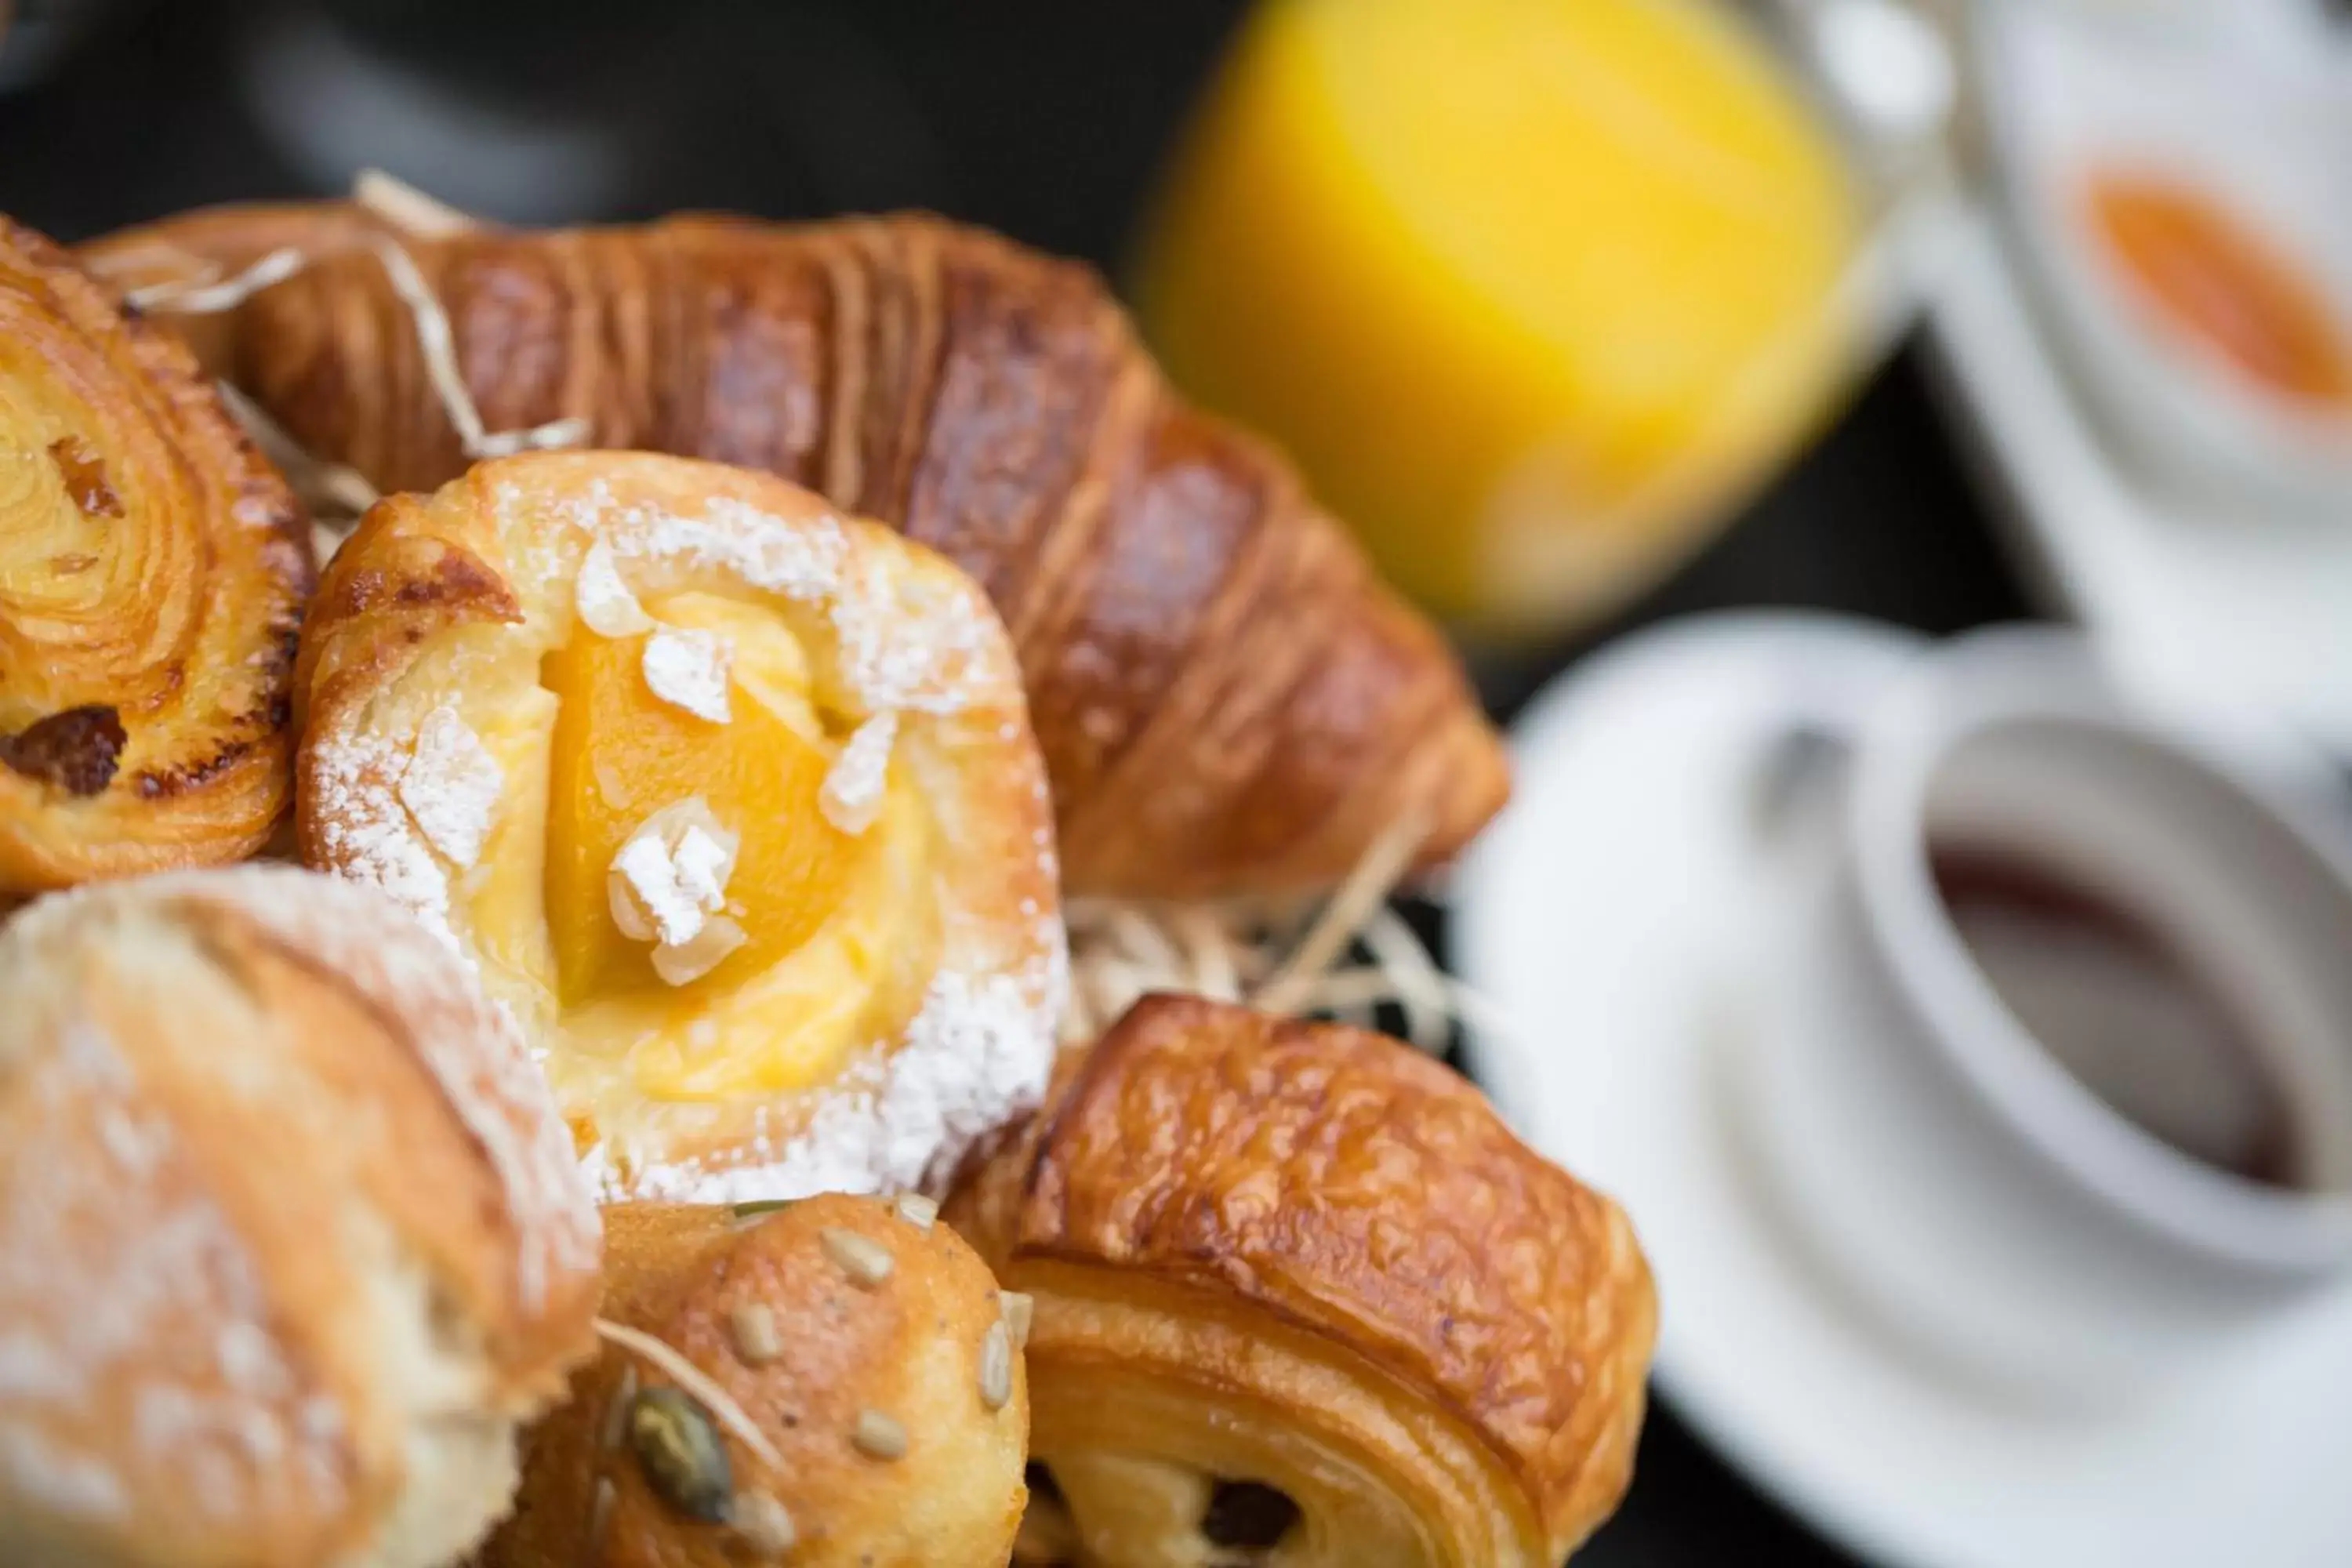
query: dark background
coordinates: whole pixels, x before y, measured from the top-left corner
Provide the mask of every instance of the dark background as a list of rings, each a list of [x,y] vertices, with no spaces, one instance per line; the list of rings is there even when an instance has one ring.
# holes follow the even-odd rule
[[[68,242],[194,204],[340,190],[355,161],[377,163],[464,207],[520,221],[627,218],[698,206],[793,217],[917,205],[994,226],[1037,246],[1093,259],[1117,279],[1124,246],[1173,135],[1243,6],[1237,0],[1159,0],[1149,5],[1037,0],[951,6],[930,0],[508,4],[494,0],[353,0],[314,7],[195,0],[17,0],[27,18],[81,35],[40,79],[0,99],[0,210]],[[1481,686],[1502,714],[1598,642],[1666,616],[1730,605],[1810,605],[1858,612],[1940,634],[2025,614],[2029,608],[1931,395],[1918,346],[1905,345],[1822,439],[1679,575],[1605,626],[1531,658],[1482,660]],[[1580,1567],[1847,1563],[1717,1462],[1668,1408],[1651,1418],[1630,1499],[1578,1561]]]

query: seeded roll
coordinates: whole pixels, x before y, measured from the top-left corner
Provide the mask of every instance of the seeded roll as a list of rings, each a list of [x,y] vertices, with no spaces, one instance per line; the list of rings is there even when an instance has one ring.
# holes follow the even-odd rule
[[[607,1208],[606,1346],[602,1359],[574,1376],[572,1399],[528,1436],[519,1510],[486,1547],[477,1568],[742,1568],[745,1563],[790,1563],[796,1568],[963,1568],[1005,1563],[1024,1512],[1028,1404],[1019,1342],[1025,1302],[1005,1297],[975,1254],[921,1197],[874,1198],[834,1194],[780,1206],[627,1205]]]
[[[594,1352],[598,1219],[546,1089],[509,1022],[482,998],[460,961],[379,894],[291,868],[251,867],[99,885],[37,901],[0,929],[0,1564],[47,1568],[436,1568],[474,1545],[509,1502],[520,1426],[563,1394],[569,1370]]]
[[[1612,1510],[1628,1481],[1656,1313],[1649,1272],[1622,1211],[1516,1141],[1471,1084],[1398,1043],[1361,1029],[1284,1020],[1192,997],[1150,996],[1062,1071],[1046,1110],[957,1192],[948,1212],[1011,1289],[1030,1294],[1034,1500],[1015,1561],[1105,1568],[1552,1568]]]

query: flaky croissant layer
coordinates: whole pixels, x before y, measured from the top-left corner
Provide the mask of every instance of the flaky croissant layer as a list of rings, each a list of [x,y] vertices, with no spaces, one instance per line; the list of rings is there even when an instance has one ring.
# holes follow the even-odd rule
[[[1066,1066],[1045,1110],[961,1188],[948,1211],[1009,1285],[1036,1300],[1029,1355],[1035,1491],[1023,1561],[1105,1568],[1243,1563],[1275,1568],[1505,1568],[1554,1564],[1612,1510],[1629,1479],[1656,1316],[1649,1270],[1622,1211],[1517,1142],[1475,1089],[1444,1067],[1366,1030],[1286,1021],[1198,998],[1159,995],[1142,1000],[1087,1055]]]
[[[397,244],[446,317],[460,379],[489,431],[583,419],[589,444],[706,457],[779,473],[937,548],[983,583],[1013,632],[1055,792],[1071,891],[1173,897],[1306,889],[1335,881],[1401,819],[1423,826],[1425,861],[1449,857],[1498,808],[1508,789],[1503,749],[1435,631],[1375,579],[1354,543],[1270,450],[1177,398],[1096,276],[983,233],[919,215],[789,226],[685,217],[638,228],[394,239],[325,205],[304,230],[299,208],[201,213],[103,240],[88,254],[130,279],[176,255],[238,268],[276,245],[308,249],[310,265],[204,330],[226,369],[316,455],[354,465],[384,489],[431,489],[458,473],[467,456],[383,247]]]

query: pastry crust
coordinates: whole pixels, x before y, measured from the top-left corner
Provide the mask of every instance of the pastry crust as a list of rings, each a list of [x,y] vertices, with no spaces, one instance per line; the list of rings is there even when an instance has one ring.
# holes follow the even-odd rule
[[[874,524],[837,517],[817,498],[767,475],[653,455],[559,453],[487,461],[432,498],[394,497],[375,507],[328,571],[302,645],[299,826],[305,862],[381,885],[472,961],[535,1042],[607,1196],[727,1201],[910,1186],[950,1171],[972,1142],[1034,1102],[1044,1087],[1067,980],[1046,789],[1003,632],[977,588],[941,559]],[[893,868],[874,891],[802,893],[801,931],[761,960],[677,984],[675,1021],[639,951],[625,959],[639,986],[602,1011],[575,1005],[551,933],[553,866],[580,848],[563,839],[547,782],[563,703],[543,682],[552,656],[603,637],[583,618],[583,569],[659,607],[689,594],[716,595],[787,640],[829,722],[856,733],[835,747],[824,792],[858,772],[875,819],[832,834],[772,772],[740,802],[734,832],[803,831],[869,847]],[[585,732],[576,773],[613,797],[604,763],[630,745],[634,722]],[[766,709],[722,664],[706,668],[736,706],[712,715],[718,744]],[[725,888],[729,913],[757,943],[768,937],[739,881]],[[645,706],[656,671],[626,679]],[[881,737],[855,767],[856,736]],[[698,806],[663,795],[639,807]],[[814,952],[834,967],[792,968]],[[601,910],[606,868],[592,866]]]
[[[200,290],[234,284],[240,275],[278,252],[291,252],[299,265],[369,246],[376,237],[396,233],[367,208],[347,201],[227,205],[180,214],[167,226],[128,230],[76,247],[75,259],[109,289],[132,301],[148,300],[154,325],[184,342],[206,375],[239,381],[236,319],[225,310],[184,310],[181,302]]]
[[[485,1549],[478,1568],[741,1568],[744,1563],[787,1562],[798,1568],[965,1568],[1006,1561],[1025,1500],[1026,1386],[992,1278],[967,1245],[917,1204],[903,1210],[893,1199],[825,1195],[740,1219],[726,1207],[629,1205],[608,1209],[607,1316],[682,1354],[748,1416],[773,1452],[764,1458],[714,1419],[727,1459],[728,1518],[698,1521],[653,1481],[628,1416],[635,1394],[678,1386],[658,1363],[619,1343],[574,1378],[572,1399],[530,1435],[519,1511]],[[992,1384],[991,1338],[1003,1338],[1003,1382]]]
[[[475,1542],[508,1504],[519,1425],[561,1394],[568,1370],[590,1352],[597,1281],[598,1221],[550,1100],[514,1029],[483,999],[458,961],[377,894],[287,867],[249,867],[103,884],[37,901],[0,936],[0,1340],[12,1373],[0,1382],[0,1562],[147,1568],[434,1568]]]
[[[1084,1492],[1105,1458],[1125,1491],[1150,1488],[1152,1465],[1278,1487],[1307,1516],[1267,1563],[1554,1563],[1612,1510],[1628,1479],[1655,1317],[1649,1272],[1621,1210],[1520,1145],[1472,1087],[1444,1068],[1365,1030],[1275,1019],[1203,999],[1147,997],[1058,1082],[1048,1109],[965,1185],[950,1210],[1011,1287],[1038,1294],[1031,1358],[1037,1457],[1054,1469],[1093,1546],[1076,1560],[1114,1566],[1162,1561],[1139,1548],[1144,1524],[1105,1528],[1101,1510],[1123,1505]],[[1300,1452],[1341,1456],[1384,1501],[1333,1486]],[[1113,1413],[1112,1380],[1132,1380],[1148,1418]],[[1198,1530],[1199,1516],[1150,1526]]]
[[[1502,805],[1508,762],[1453,654],[1432,626],[1379,581],[1352,539],[1274,449],[1179,398],[1093,271],[924,214],[790,226],[684,216],[641,227],[406,239],[403,245],[447,317],[456,372],[490,431],[583,419],[595,445],[702,456],[775,472],[938,550],[983,584],[1013,633],[1054,784],[1070,891],[1170,899],[1311,892],[1337,882],[1400,823],[1420,829],[1422,865],[1447,859]],[[353,466],[383,489],[432,487],[461,470],[466,453],[420,344],[415,319],[378,255],[342,248],[237,309],[233,332],[237,381],[316,457]],[[100,241],[109,250],[164,244],[247,259],[261,226],[211,211]]]
[[[289,490],[244,438],[180,344],[117,304],[55,245],[0,217],[0,900],[107,877],[243,858],[267,841],[289,800],[289,696],[297,629],[312,574],[306,521]]]

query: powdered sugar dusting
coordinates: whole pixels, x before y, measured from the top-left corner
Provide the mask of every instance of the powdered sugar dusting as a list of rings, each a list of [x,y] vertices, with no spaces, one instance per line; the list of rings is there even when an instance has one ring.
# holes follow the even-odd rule
[[[732,657],[732,643],[719,633],[700,629],[684,629],[663,626],[653,632],[645,644],[642,663],[646,684],[657,698],[711,722],[723,724],[731,721],[729,678]]]
[[[574,584],[575,609],[580,620],[600,637],[617,639],[651,631],[654,624],[621,575],[609,545],[600,538],[591,542],[581,562]]]
[[[32,1505],[66,1517],[100,1521],[120,1518],[127,1510],[127,1500],[122,1481],[111,1467],[91,1456],[49,1444],[34,1432],[10,1425],[0,1425],[0,1474],[11,1493]]]
[[[833,763],[819,794],[819,809],[836,830],[852,835],[861,835],[875,821],[880,811],[889,759],[898,731],[898,713],[886,710],[865,721],[853,733]]]
[[[824,608],[835,636],[843,683],[868,713],[898,709],[948,715],[969,707],[977,688],[1003,681],[1011,670],[1003,634],[983,597],[959,578],[894,570],[897,561],[883,551],[856,548],[847,524],[829,514],[790,521],[730,496],[709,497],[699,517],[673,514],[624,502],[601,478],[562,508],[567,520],[609,547],[615,556],[730,575],[754,588]],[[520,497],[510,484],[499,491],[500,504],[512,507]]]
[[[193,1495],[198,1506],[219,1516],[258,1508],[331,1509],[341,1506],[340,1421],[321,1437],[302,1426],[299,1381],[267,1327],[268,1301],[242,1241],[190,1170],[172,1124],[145,1100],[136,1069],[117,1041],[90,1018],[69,1016],[49,1031],[15,1035],[0,1026],[0,1490],[18,1506],[95,1522],[126,1516],[134,1492],[152,1482]],[[137,1409],[172,1412],[168,1432],[140,1420],[127,1435],[91,1419],[109,1399],[125,1393]],[[72,914],[79,894],[27,913],[16,938],[29,948]]]
[[[502,772],[479,738],[453,706],[437,706],[421,725],[412,755],[402,773],[397,793],[425,839],[461,868],[474,866],[493,823],[504,781]]]
[[[801,1132],[780,1145],[758,1138],[743,1162],[722,1166],[664,1163],[655,1151],[640,1162],[627,1147],[603,1149],[593,1164],[604,1197],[719,1203],[805,1196],[824,1192],[868,1193],[936,1186],[947,1180],[975,1142],[1041,1101],[1055,1056],[1054,1036],[1067,971],[1057,949],[1030,973],[971,975],[946,970],[934,977],[919,1012],[897,1051],[870,1057],[842,1076],[820,1100]]]
[[[1036,909],[1029,929],[993,954],[966,951],[934,976],[919,1014],[895,1048],[877,1047],[821,1094],[794,1098],[731,1162],[698,1164],[667,1162],[662,1147],[600,1146],[590,1163],[605,1195],[724,1201],[838,1190],[882,1190],[941,1178],[974,1142],[1039,1100],[1051,1067],[1055,1026],[1067,994],[1067,954],[1057,912]],[[713,573],[821,611],[832,634],[833,680],[855,703],[861,721],[828,774],[819,805],[835,826],[854,833],[871,824],[884,796],[888,763],[907,713],[951,718],[982,702],[1019,703],[1019,680],[1004,635],[983,595],[956,574],[919,569],[884,535],[873,542],[831,513],[787,519],[730,495],[707,498],[695,516],[623,501],[602,478],[562,507],[562,516],[617,556],[683,577]],[[1051,833],[1035,848],[1051,887]],[[500,505],[516,505],[520,493],[508,486]]]
[[[983,597],[964,590],[961,581],[896,573],[879,552],[866,552],[858,556],[836,593],[833,617],[841,663],[850,683],[873,710],[908,709],[940,714],[958,713],[969,705],[973,673],[988,669],[1004,635]],[[900,628],[910,626],[921,629],[910,637]]]
[[[596,1268],[601,1227],[578,1169],[570,1134],[510,1014],[486,999],[464,962],[362,887],[285,868],[251,866],[227,871],[151,879],[148,890],[235,909],[290,947],[314,954],[383,1016],[405,1021],[413,1048],[496,1172],[519,1243],[517,1292],[528,1310],[544,1306],[558,1279]]]
[[[314,737],[309,743],[310,798],[305,802],[305,818],[316,826],[327,860],[344,875],[372,885],[408,910],[423,927],[454,952],[459,945],[449,922],[450,889],[447,876],[416,829],[396,791],[411,760],[393,738],[362,731]]]

